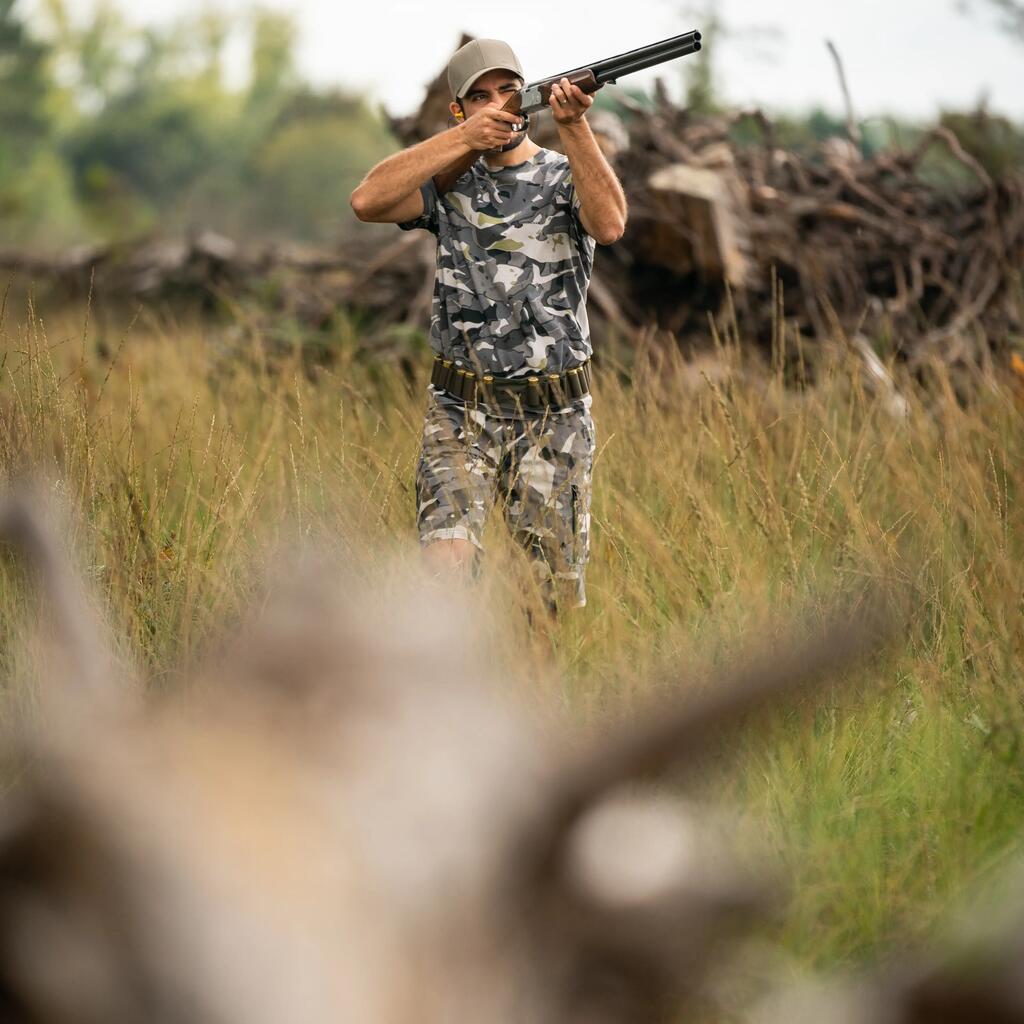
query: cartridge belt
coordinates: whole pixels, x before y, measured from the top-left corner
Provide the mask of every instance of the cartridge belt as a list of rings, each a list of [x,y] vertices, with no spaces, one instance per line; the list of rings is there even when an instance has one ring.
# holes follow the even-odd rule
[[[433,386],[469,404],[479,404],[514,412],[520,410],[533,411],[565,406],[591,392],[591,360],[562,373],[540,374],[523,377],[505,378],[489,375],[479,376],[439,356],[435,356],[431,379]]]

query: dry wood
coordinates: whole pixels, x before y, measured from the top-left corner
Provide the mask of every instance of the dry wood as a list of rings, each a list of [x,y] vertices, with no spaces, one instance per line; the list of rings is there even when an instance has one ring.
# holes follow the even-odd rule
[[[319,555],[278,584],[245,629],[183,691],[147,703],[137,680],[125,685],[113,660],[96,656],[100,625],[82,629],[81,586],[37,503],[0,495],[0,540],[32,568],[47,616],[33,621],[41,647],[59,647],[67,666],[88,669],[90,687],[73,671],[42,678],[50,697],[42,714],[0,752],[20,766],[15,784],[0,794],[0,1018],[13,1024],[269,1024],[505,1022],[509,1024],[636,1024],[675,1019],[675,1009],[702,990],[718,944],[755,911],[771,884],[740,869],[715,808],[700,813],[670,793],[636,786],[672,765],[683,767],[751,712],[844,667],[873,649],[879,636],[841,618],[806,644],[806,627],[708,679],[701,698],[676,691],[628,725],[612,723],[600,738],[582,737],[562,718],[528,709],[482,642],[489,620],[478,599],[423,577],[360,567],[328,567]]]

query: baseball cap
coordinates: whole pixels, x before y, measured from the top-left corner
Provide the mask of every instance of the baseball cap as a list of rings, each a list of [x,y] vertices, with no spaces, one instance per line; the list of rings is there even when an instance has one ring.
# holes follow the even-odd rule
[[[492,70],[507,70],[515,72],[520,78],[525,78],[519,60],[509,45],[503,41],[491,39],[476,39],[466,44],[454,53],[449,62],[447,71],[448,83],[454,98],[461,99],[465,96],[473,82],[482,75]]]

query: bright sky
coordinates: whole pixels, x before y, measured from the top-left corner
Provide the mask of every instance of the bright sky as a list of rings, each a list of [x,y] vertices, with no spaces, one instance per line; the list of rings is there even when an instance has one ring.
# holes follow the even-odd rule
[[[842,96],[824,39],[833,39],[843,58],[857,113],[862,117],[888,112],[928,118],[944,106],[965,108],[987,94],[992,109],[1024,121],[1024,43],[1006,35],[985,0],[855,0],[828,5],[821,0],[719,0],[718,11],[737,36],[720,40],[713,52],[725,96],[732,102],[798,110],[820,104],[838,112]],[[299,59],[303,76],[317,85],[336,84],[364,91],[398,115],[412,111],[421,100],[424,85],[441,69],[462,32],[507,39],[518,53],[528,78],[540,78],[702,26],[679,0],[587,0],[564,4],[526,0],[507,2],[430,4],[417,0],[264,0],[264,6],[292,12],[299,26]],[[136,23],[159,23],[200,8],[203,0],[116,0]],[[89,11],[96,0],[66,0],[73,12]],[[671,64],[660,72],[674,86],[680,78]],[[240,0],[224,0],[221,10],[242,11]],[[232,74],[241,78],[245,70],[236,57]],[[634,76],[639,83],[652,81],[654,72]],[[235,40],[234,53],[244,53],[243,40]],[[707,52],[684,60],[709,59]],[[777,28],[777,38],[764,30]]]

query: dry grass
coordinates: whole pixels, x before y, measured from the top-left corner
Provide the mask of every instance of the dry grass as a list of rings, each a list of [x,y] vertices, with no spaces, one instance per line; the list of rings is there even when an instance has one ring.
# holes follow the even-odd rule
[[[530,579],[496,527],[492,533],[486,582],[502,618],[504,649],[531,685],[552,689],[576,714],[592,715],[649,687],[666,658],[705,665],[768,611],[786,613],[831,590],[854,597],[880,582],[911,610],[911,626],[894,651],[872,664],[873,685],[850,698],[838,693],[781,712],[762,733],[743,735],[705,783],[750,820],[797,883],[782,919],[771,931],[801,964],[841,964],[928,937],[955,901],[1018,850],[1024,815],[1020,696],[1024,543],[1018,489],[1024,450],[1022,406],[1011,390],[981,375],[954,389],[939,367],[927,391],[907,388],[909,415],[895,420],[868,390],[852,356],[822,367],[814,388],[787,391],[778,373],[745,364],[735,345],[723,345],[706,377],[639,339],[628,376],[604,360],[595,405],[599,442],[588,607],[547,631],[527,629]],[[369,554],[368,572],[391,556],[415,560],[412,480],[424,385],[356,360],[354,339],[339,338],[336,364],[310,379],[297,356],[270,359],[259,335],[228,343],[201,322],[170,323],[146,316],[104,339],[106,356],[99,356],[86,315],[45,317],[8,310],[0,332],[0,452],[5,474],[40,468],[79,518],[75,540],[129,662],[135,662],[161,686],[172,686],[214,628],[260,595],[264,548],[324,536],[336,551]],[[0,635],[12,636],[23,613],[7,568],[0,597]],[[13,644],[6,643],[6,674],[17,674]],[[10,687],[8,710],[22,698]]]

